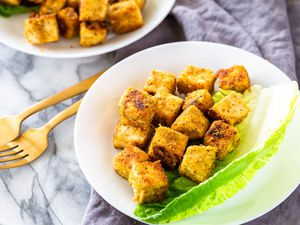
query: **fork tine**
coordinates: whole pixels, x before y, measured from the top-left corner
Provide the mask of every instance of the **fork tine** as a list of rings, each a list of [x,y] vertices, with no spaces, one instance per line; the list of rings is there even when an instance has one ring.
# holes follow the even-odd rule
[[[1,146],[0,147],[0,152],[1,152],[17,147],[17,145],[16,145],[11,142],[5,145]]]
[[[30,163],[30,160],[28,160],[25,158],[22,159],[17,161],[15,161],[13,162],[8,164],[2,165],[0,165],[0,170],[8,169],[17,167]]]
[[[0,163],[7,162],[15,160],[21,159],[28,156],[28,154],[20,153],[21,154],[13,155],[13,156],[0,159]]]
[[[18,147],[15,148],[9,151],[2,152],[2,154],[0,151],[0,158],[3,157],[4,157],[20,153],[24,150],[22,150]]]

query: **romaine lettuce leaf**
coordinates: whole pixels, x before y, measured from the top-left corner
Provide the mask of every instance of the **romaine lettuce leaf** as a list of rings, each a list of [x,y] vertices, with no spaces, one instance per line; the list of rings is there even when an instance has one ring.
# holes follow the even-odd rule
[[[22,5],[16,6],[12,6],[4,5],[0,4],[0,16],[7,17],[9,17],[13,15],[18,14],[28,13],[33,11],[37,11],[39,8],[39,6],[20,6]]]
[[[237,127],[240,133],[241,139],[240,147],[228,155],[224,161],[220,162],[209,179],[198,185],[183,177],[180,177],[177,171],[168,171],[169,185],[168,198],[161,203],[145,204],[138,205],[135,211],[135,215],[141,218],[143,221],[151,223],[166,223],[182,219],[196,214],[200,214],[210,208],[222,203],[231,197],[247,185],[255,175],[270,159],[277,151],[284,138],[285,131],[293,116],[298,102],[298,87],[296,82],[291,82],[291,84],[274,86],[270,88],[262,88],[258,86],[254,86],[242,96],[252,110],[249,116],[240,124]],[[228,94],[224,91],[218,95],[220,99]]]

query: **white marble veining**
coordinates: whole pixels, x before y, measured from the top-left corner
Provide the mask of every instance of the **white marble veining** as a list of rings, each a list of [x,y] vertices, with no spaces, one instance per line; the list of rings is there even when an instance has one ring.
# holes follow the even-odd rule
[[[49,148],[39,159],[29,165],[5,171],[0,171],[0,225],[46,224],[65,224],[75,225],[80,224],[83,215],[89,198],[90,188],[83,175],[76,160],[73,143],[73,135],[74,117],[60,124],[51,134],[49,140]],[[0,116],[17,113],[36,102],[57,92],[87,77],[108,67],[113,59],[113,54],[76,60],[56,60],[31,56],[15,51],[0,44]],[[23,124],[23,130],[29,127],[39,127],[73,102],[69,100],[63,103],[47,109],[27,119]]]

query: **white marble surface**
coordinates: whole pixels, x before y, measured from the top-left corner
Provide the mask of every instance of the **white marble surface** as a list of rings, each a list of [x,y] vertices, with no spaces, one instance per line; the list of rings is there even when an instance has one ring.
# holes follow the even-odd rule
[[[73,143],[73,136],[74,116],[60,125],[52,132],[49,139],[50,145],[46,152],[36,161],[27,166],[0,172],[0,225],[47,224],[54,224],[75,225],[80,224],[83,215],[89,198],[90,188],[83,175],[76,160]],[[31,56],[15,51],[0,44],[0,116],[17,113],[36,102],[69,86],[87,77],[108,67],[113,59],[113,54],[103,56],[74,60],[56,60]],[[71,104],[70,100],[36,114],[24,122],[24,128],[40,126],[56,114]]]

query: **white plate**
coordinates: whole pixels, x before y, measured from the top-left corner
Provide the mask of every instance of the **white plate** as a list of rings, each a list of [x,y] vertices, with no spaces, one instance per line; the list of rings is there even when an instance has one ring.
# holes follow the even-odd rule
[[[143,27],[135,31],[121,35],[114,35],[110,34],[106,43],[102,45],[86,48],[81,47],[79,44],[79,39],[77,38],[70,40],[61,39],[58,43],[53,43],[40,46],[31,46],[26,40],[23,34],[24,26],[23,28],[24,20],[29,15],[17,15],[10,18],[4,18],[0,17],[0,42],[12,48],[30,54],[40,56],[58,58],[74,58],[98,55],[110,52],[126,46],[138,40],[147,34],[160,24],[163,19],[167,16],[174,4],[176,0],[148,0],[143,11],[144,23]]]
[[[117,102],[125,89],[130,86],[142,88],[145,81],[151,70],[155,68],[172,72],[178,74],[187,64],[193,64],[202,67],[207,67],[214,70],[229,67],[235,64],[243,64],[249,72],[253,84],[260,84],[265,87],[281,83],[287,83],[291,80],[281,71],[267,61],[250,53],[237,48],[219,44],[202,42],[180,42],[154,47],[133,55],[115,65],[99,78],[86,95],[78,112],[75,127],[75,145],[77,157],[82,171],[94,189],[111,205],[129,216],[135,218],[133,212],[136,205],[131,200],[133,195],[127,181],[118,176],[112,168],[112,160],[114,155],[119,152],[112,147],[113,134],[114,128],[119,118]],[[203,214],[194,216],[175,224],[240,224],[259,217],[276,206],[289,196],[299,183],[300,179],[300,163],[298,159],[300,154],[300,139],[296,137],[300,131],[300,126],[294,122],[300,119],[300,111],[298,110],[292,124],[288,129],[286,138],[279,151],[272,159],[256,176],[248,186],[226,202],[207,211]]]

